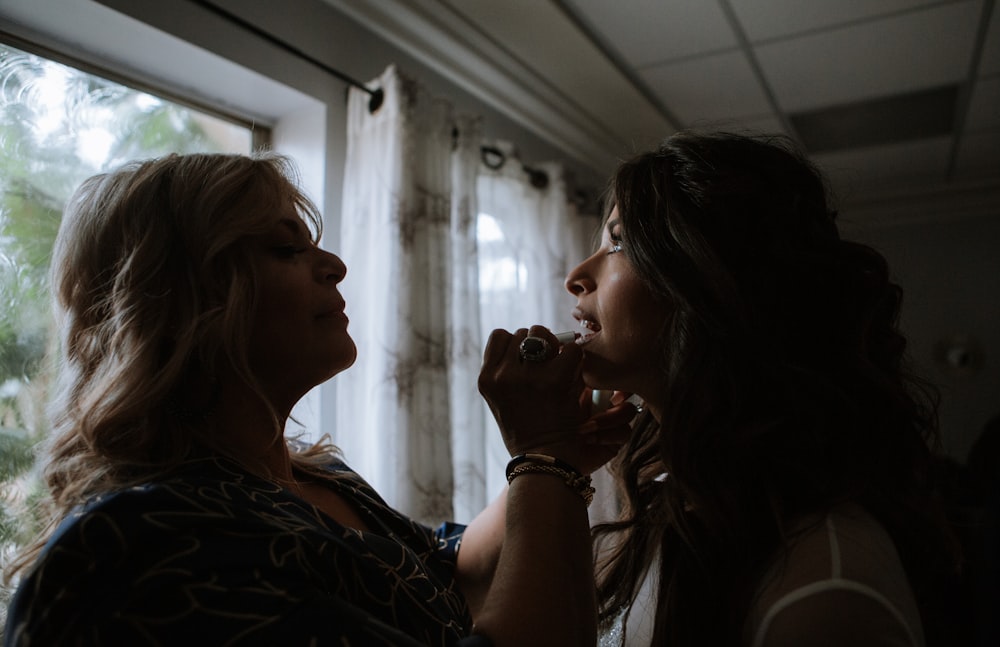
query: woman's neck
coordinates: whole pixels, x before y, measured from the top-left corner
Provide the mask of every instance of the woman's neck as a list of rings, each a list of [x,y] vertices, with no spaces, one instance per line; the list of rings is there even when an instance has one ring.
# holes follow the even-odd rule
[[[216,412],[208,423],[211,445],[216,451],[233,459],[253,474],[280,484],[292,484],[294,480],[290,453],[284,437],[284,427],[289,414],[284,411],[274,411],[255,393],[248,389],[228,389],[223,389]]]

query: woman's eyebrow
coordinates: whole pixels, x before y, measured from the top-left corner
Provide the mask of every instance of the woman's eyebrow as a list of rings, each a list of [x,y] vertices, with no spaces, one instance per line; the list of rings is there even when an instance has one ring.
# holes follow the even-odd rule
[[[283,218],[276,223],[280,227],[288,230],[292,233],[298,235],[305,235],[308,233],[306,230],[304,225],[301,220],[294,218]]]

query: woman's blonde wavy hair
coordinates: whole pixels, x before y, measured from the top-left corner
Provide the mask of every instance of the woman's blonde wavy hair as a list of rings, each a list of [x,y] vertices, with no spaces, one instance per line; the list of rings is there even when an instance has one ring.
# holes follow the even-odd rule
[[[96,495],[160,476],[198,453],[201,446],[211,443],[198,423],[214,402],[217,368],[224,365],[267,401],[249,367],[248,352],[257,283],[247,239],[266,233],[273,224],[273,214],[293,205],[318,241],[323,225],[316,206],[297,188],[297,174],[289,158],[264,152],[251,155],[188,154],[130,163],[117,170],[85,180],[68,203],[53,252],[51,283],[60,338],[57,391],[49,408],[53,427],[43,472],[51,493],[50,524],[54,524],[75,506]],[[14,564],[16,571],[32,561],[47,538],[47,533]],[[297,460],[310,465],[323,445],[316,445]],[[276,434],[283,433],[274,415]]]

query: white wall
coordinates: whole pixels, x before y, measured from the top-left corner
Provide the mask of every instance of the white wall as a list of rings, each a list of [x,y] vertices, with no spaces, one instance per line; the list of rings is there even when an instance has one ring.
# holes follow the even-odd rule
[[[952,457],[963,462],[971,445],[989,419],[1000,414],[1000,250],[1000,213],[944,220],[885,225],[851,231],[851,237],[871,245],[887,256],[894,278],[905,289],[901,325],[910,342],[910,354],[917,371],[941,389],[940,421],[945,448]],[[981,363],[966,369],[953,369],[941,361],[937,344],[956,337],[972,339],[982,352]]]

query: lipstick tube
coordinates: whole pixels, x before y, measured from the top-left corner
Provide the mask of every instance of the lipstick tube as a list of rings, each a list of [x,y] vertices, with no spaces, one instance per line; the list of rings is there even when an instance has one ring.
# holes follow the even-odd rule
[[[568,331],[555,334],[555,338],[560,345],[564,345],[568,343],[576,341],[581,335],[581,333],[574,331]]]

